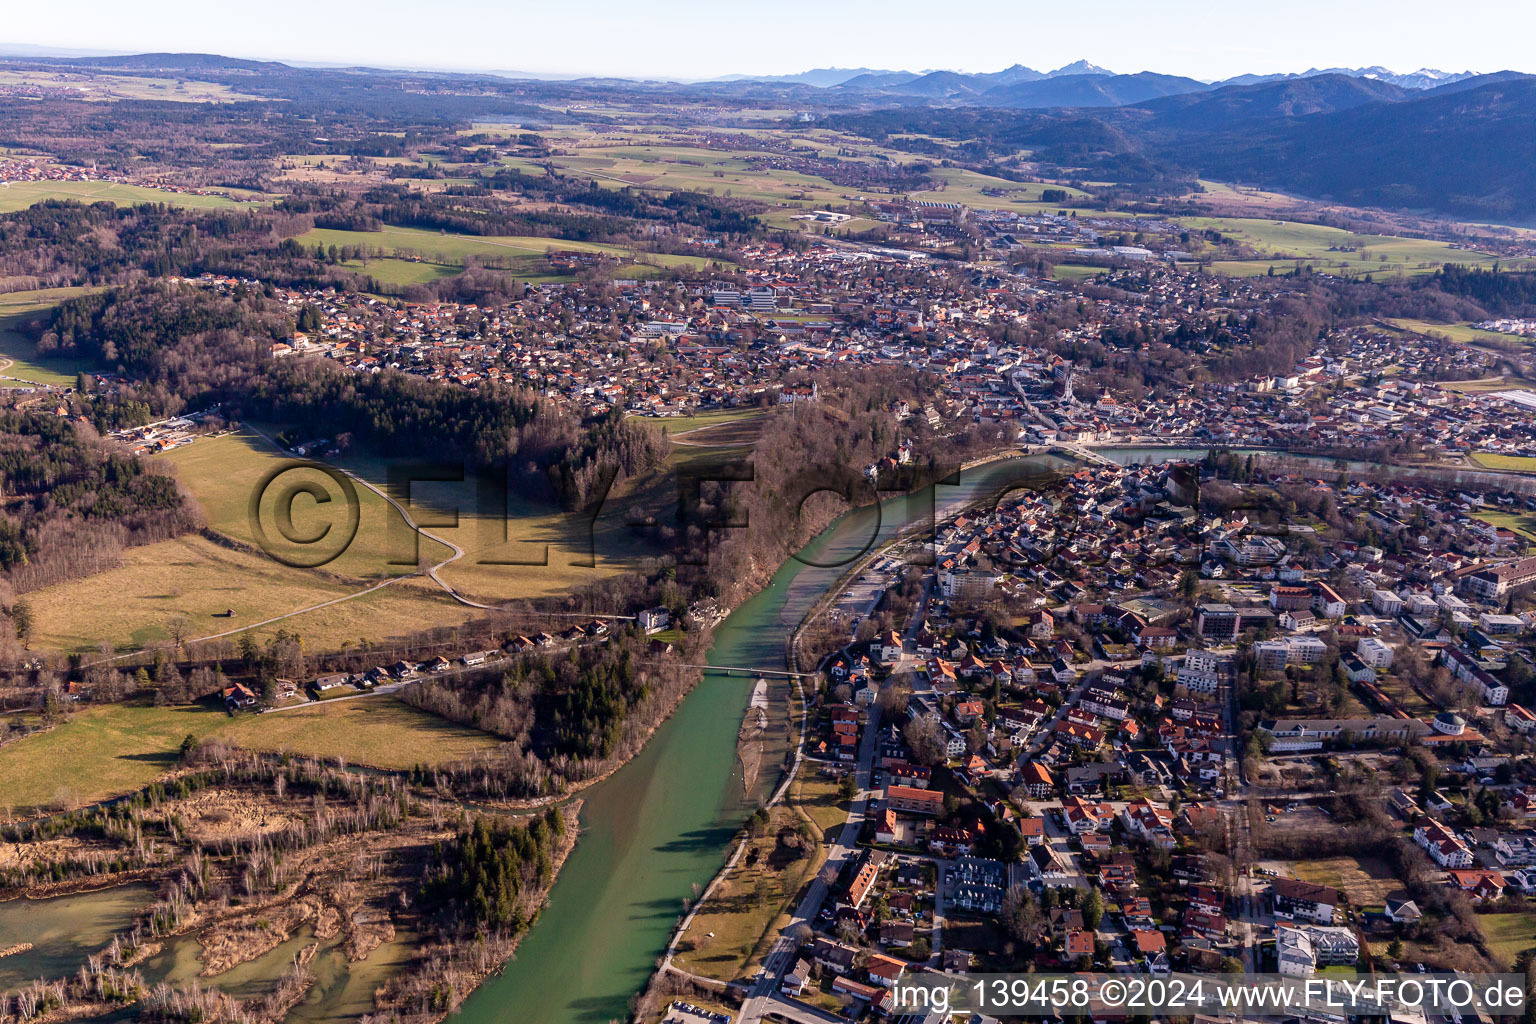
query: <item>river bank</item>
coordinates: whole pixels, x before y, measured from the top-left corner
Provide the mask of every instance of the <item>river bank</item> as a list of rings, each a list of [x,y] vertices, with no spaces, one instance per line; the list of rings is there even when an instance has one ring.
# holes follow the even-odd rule
[[[885,545],[906,527],[927,528],[953,509],[1040,477],[1041,472],[1070,464],[1051,456],[993,460],[951,482],[843,513],[773,572],[766,587],[743,601],[717,629],[702,681],[633,761],[586,792],[582,838],[550,894],[549,908],[512,963],[463,1003],[462,1024],[504,1024],[507,1006],[516,1006],[518,1019],[597,1024],[630,1017],[634,997],[646,987],[680,919],[725,862],[745,817],[777,789],[781,772],[762,772],[747,799],[737,752],[738,733],[755,684],[751,677],[727,675],[723,666],[782,665],[789,636],[826,591],[868,552]]]

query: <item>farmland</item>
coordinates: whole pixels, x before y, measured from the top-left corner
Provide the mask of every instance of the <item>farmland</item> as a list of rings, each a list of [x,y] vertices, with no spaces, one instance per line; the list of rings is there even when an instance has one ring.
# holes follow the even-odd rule
[[[50,730],[23,738],[0,749],[0,805],[15,810],[34,807],[74,806],[140,788],[174,765],[183,739],[217,736],[257,749],[347,758],[347,762],[399,769],[418,763],[441,763],[464,758],[497,745],[490,735],[446,722],[387,697],[320,704],[280,714],[233,716],[204,704],[157,707],[146,701],[87,708]]]
[[[72,98],[99,101],[132,100],[151,100],[196,103],[248,101],[262,98],[238,92],[221,83],[174,78],[121,75],[74,74],[53,72],[7,70],[0,73],[0,87],[23,88],[54,94],[67,94]]]

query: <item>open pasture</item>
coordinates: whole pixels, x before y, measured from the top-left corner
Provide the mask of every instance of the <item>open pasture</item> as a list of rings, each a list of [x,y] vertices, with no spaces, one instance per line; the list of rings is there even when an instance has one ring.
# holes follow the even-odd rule
[[[234,201],[225,195],[202,195],[170,191],[120,183],[96,181],[21,181],[0,183],[0,214],[27,208],[46,199],[71,199],[84,203],[111,202],[119,206],[129,206],[144,203],[161,203],[193,209],[211,209],[235,205]]]

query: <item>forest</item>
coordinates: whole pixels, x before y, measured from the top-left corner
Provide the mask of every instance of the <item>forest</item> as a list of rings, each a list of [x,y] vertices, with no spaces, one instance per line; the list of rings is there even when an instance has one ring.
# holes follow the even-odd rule
[[[425,902],[467,930],[496,928],[519,933],[530,923],[523,897],[526,892],[546,889],[553,880],[553,855],[566,830],[561,810],[554,807],[523,825],[480,817],[451,844],[440,844],[421,887]]]
[[[143,461],[97,439],[89,427],[42,411],[0,410],[0,477],[8,500],[0,520],[0,568],[11,591],[19,593],[111,567],[123,549],[177,535],[200,526],[200,514],[172,477],[156,472]]]
[[[682,633],[677,651],[651,654],[647,637],[636,628],[621,629],[605,642],[555,654],[532,650],[491,671],[427,679],[400,692],[401,699],[432,713],[494,733],[509,741],[489,757],[422,773],[422,781],[435,780],[494,798],[522,798],[561,794],[633,756],[652,730],[699,679],[687,663],[707,648],[708,634],[695,629]]]

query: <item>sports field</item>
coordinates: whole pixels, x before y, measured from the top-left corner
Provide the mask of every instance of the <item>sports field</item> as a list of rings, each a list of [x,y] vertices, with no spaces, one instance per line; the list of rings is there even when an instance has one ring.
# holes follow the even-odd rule
[[[1052,267],[1051,275],[1054,280],[1063,281],[1077,281],[1099,276],[1108,272],[1108,268],[1075,264],[1058,264]]]

